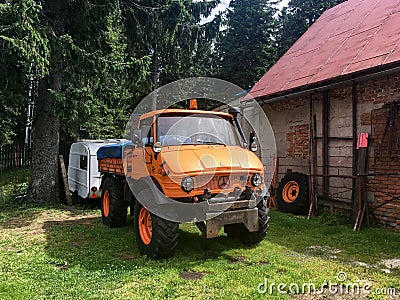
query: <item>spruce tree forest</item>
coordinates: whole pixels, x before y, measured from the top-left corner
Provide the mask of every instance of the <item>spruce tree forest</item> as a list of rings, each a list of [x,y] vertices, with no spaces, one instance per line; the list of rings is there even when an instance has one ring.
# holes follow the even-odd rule
[[[25,143],[27,123],[32,123],[32,159],[27,201],[39,203],[57,202],[58,155],[60,141],[71,141],[77,138],[103,139],[121,137],[126,123],[136,104],[152,91],[165,84],[183,78],[198,76],[216,77],[233,83],[244,89],[250,89],[325,10],[344,0],[292,0],[282,9],[278,9],[279,0],[231,0],[227,9],[216,14],[212,11],[219,4],[218,0],[6,0],[0,0],[0,146],[14,142]],[[211,21],[203,21],[210,16]]]

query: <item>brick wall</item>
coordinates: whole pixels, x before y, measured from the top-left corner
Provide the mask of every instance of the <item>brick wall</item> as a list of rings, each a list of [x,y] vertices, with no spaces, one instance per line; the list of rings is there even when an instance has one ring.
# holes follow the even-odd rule
[[[309,158],[309,132],[310,128],[309,124],[290,126],[290,131],[286,135],[286,140],[291,144],[287,150],[287,155],[291,157],[302,158]]]
[[[308,173],[309,169],[308,155],[309,149],[310,94],[295,98],[291,98],[268,104],[263,106],[273,128],[277,145],[277,151],[280,162],[278,181],[290,170],[304,173]],[[375,143],[371,144],[369,163],[369,171],[383,171],[388,168],[400,172],[400,166],[393,158],[381,157],[382,162],[373,168],[370,164],[377,146],[376,142],[381,131],[371,132],[371,128],[386,121],[385,116],[370,114],[376,110],[382,108],[385,103],[389,103],[400,99],[400,73],[396,75],[391,75],[357,84],[357,133],[368,132]],[[328,154],[329,158],[328,172],[331,174],[352,175],[353,148],[352,131],[352,86],[345,86],[329,91],[329,136],[336,138],[329,140]],[[319,203],[328,206],[333,211],[345,211],[351,209],[352,185],[352,179],[329,178],[329,193],[331,200]],[[400,184],[398,176],[380,177],[371,178],[368,198],[374,207],[389,199],[387,195],[371,190],[380,187],[391,195],[400,195]],[[318,173],[322,173],[322,149],[323,145],[322,134],[322,92],[312,93],[313,105],[312,109],[317,119],[317,157]],[[400,230],[400,210],[398,201],[383,206],[376,211],[376,217],[378,221],[396,228]],[[322,179],[318,178],[318,194],[322,196]]]
[[[269,120],[274,132],[277,149],[277,153],[279,160],[278,181],[291,169],[304,173],[308,173],[308,161],[306,158],[308,157],[309,123],[309,95],[293,99],[288,99],[264,105],[263,108]]]
[[[346,175],[350,176],[353,172],[352,167],[353,142],[351,138],[353,133],[352,122],[352,88],[348,86],[329,91],[328,98],[329,108],[328,135],[330,138],[328,144],[328,173],[335,175]],[[319,204],[327,206],[331,212],[342,212],[351,210],[352,187],[353,183],[351,179],[335,177],[330,177],[328,180],[328,186],[327,191],[328,195],[328,199],[322,199]],[[322,154],[323,140],[319,140],[318,145],[321,152],[321,157],[318,161],[322,171]],[[317,112],[320,120],[319,128],[322,136],[322,113]],[[323,193],[322,188],[322,177],[319,181],[319,193],[322,197]]]
[[[400,87],[399,85],[400,81],[400,74],[387,76],[377,79],[366,81],[365,83],[361,84],[358,90],[358,97],[359,103],[367,103],[382,104],[391,102],[395,101],[399,99],[399,95]]]
[[[294,99],[283,99],[283,100],[271,103],[270,105],[272,109],[279,112],[284,111],[293,110],[298,108],[302,108],[308,104],[309,102],[309,96],[308,95],[304,96],[298,97]]]

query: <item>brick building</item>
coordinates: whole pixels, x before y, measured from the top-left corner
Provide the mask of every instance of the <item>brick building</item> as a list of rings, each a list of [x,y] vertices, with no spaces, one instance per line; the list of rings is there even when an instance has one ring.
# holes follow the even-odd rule
[[[369,133],[369,142],[366,173],[372,174],[366,178],[365,194],[369,204],[370,212],[378,221],[396,229],[400,229],[400,140],[400,0],[349,0],[326,11],[268,72],[255,85],[243,101],[253,97],[261,105],[268,117],[274,131],[279,159],[278,181],[289,171],[324,174],[353,176],[357,174],[357,137],[359,133]],[[337,212],[350,211],[354,209],[354,193],[356,182],[355,178],[327,177],[316,177],[320,205]],[[311,162],[316,163],[316,168],[310,168]]]

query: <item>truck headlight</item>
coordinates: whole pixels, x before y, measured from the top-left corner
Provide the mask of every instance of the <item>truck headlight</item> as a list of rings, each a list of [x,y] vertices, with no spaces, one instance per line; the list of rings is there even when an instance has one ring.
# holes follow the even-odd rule
[[[182,180],[181,184],[181,188],[186,192],[188,193],[192,191],[194,188],[194,179],[191,177],[184,177]]]
[[[252,142],[250,145],[250,149],[252,152],[256,152],[258,150],[258,146],[256,142]]]
[[[251,179],[251,182],[253,186],[257,187],[261,185],[262,181],[262,176],[259,174],[254,174]]]

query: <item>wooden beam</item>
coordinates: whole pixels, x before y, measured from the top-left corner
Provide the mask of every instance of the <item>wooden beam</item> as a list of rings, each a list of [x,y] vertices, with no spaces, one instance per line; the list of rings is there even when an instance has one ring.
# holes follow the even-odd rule
[[[328,96],[329,91],[323,91],[323,108],[322,125],[323,133],[322,131],[323,141],[322,151],[323,161],[323,174],[328,174],[329,170],[328,166],[329,166],[329,129],[329,94]],[[324,177],[322,183],[323,197],[326,201],[328,199],[329,191],[329,177]],[[333,206],[331,206],[331,212],[333,212]]]

